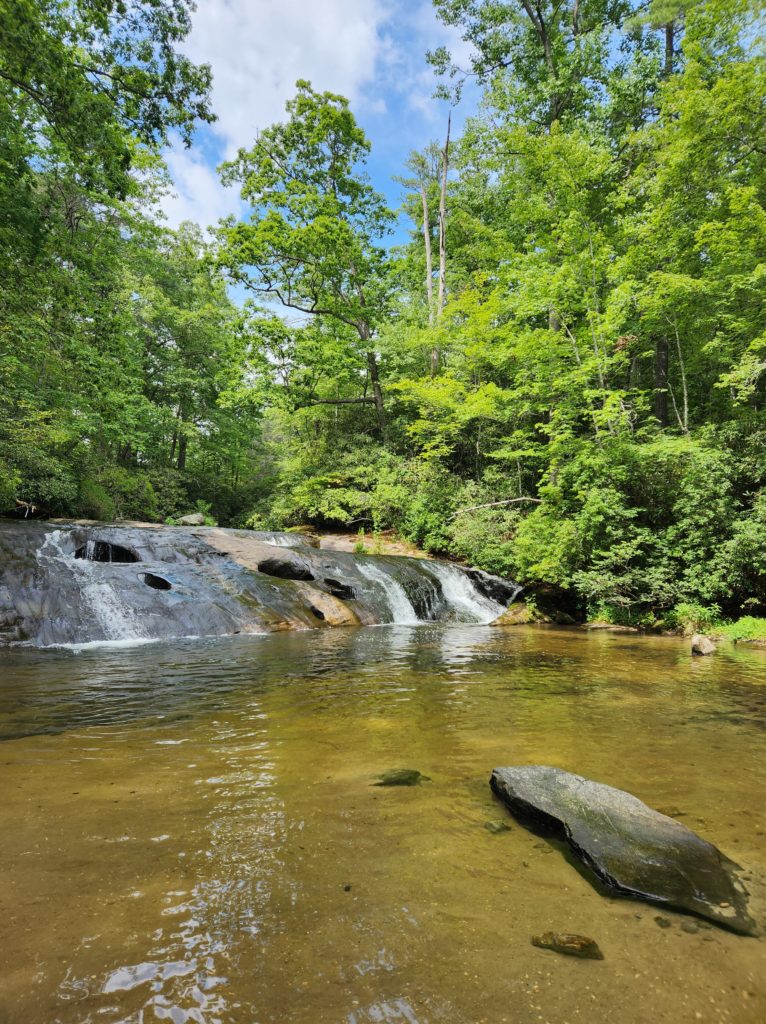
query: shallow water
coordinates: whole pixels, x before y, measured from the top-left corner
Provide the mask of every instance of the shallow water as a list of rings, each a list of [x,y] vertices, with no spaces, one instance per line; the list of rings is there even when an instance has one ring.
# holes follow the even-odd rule
[[[766,942],[704,927],[687,934],[688,917],[598,892],[559,850],[510,820],[486,784],[492,767],[516,763],[550,763],[626,789],[696,829],[750,871],[755,917],[766,922],[766,653],[734,649],[693,661],[683,641],[565,630],[393,626],[71,651],[15,649],[0,655],[0,1023],[10,1024],[197,1022],[201,1024],[462,1024],[699,1021],[763,1024],[766,1019]],[[605,961],[576,961],[530,946],[530,936],[548,930],[581,932],[599,941]],[[415,767],[433,780],[413,788],[372,787],[376,774],[394,767]],[[484,823],[502,817],[512,831],[491,835]]]

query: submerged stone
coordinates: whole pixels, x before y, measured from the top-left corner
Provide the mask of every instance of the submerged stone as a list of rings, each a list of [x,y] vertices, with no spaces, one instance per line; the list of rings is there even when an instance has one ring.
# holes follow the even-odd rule
[[[494,792],[520,820],[553,832],[567,840],[574,853],[606,886],[623,895],[646,900],[705,917],[719,925],[742,934],[755,934],[756,927],[747,910],[748,894],[738,876],[739,866],[681,823],[654,810],[627,792],[549,766],[521,766],[495,769],[489,782]]]
[[[549,949],[558,953],[585,959],[603,960],[604,956],[595,940],[576,934],[547,932],[532,938],[531,943],[538,948]]]
[[[419,785],[421,781],[431,781],[429,778],[423,775],[419,771],[412,769],[400,768],[387,771],[377,776],[378,781],[372,784],[376,786],[412,786]]]
[[[484,823],[484,827],[492,834],[499,834],[499,833],[511,831],[510,825],[506,822],[502,820],[492,820]]]

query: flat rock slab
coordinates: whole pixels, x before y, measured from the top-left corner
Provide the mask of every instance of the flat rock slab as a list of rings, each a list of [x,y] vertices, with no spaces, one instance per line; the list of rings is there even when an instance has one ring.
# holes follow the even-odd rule
[[[748,894],[738,877],[738,865],[681,823],[654,810],[629,793],[549,766],[521,766],[494,769],[490,782],[493,791],[522,822],[543,827],[566,839],[577,856],[605,885],[619,893],[697,914],[735,932],[754,935],[757,927],[747,911]]]

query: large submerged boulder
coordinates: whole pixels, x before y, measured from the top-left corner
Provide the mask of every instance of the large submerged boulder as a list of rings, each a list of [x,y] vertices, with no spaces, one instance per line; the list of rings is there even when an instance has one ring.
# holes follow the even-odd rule
[[[620,894],[643,899],[699,915],[735,932],[754,935],[757,927],[747,911],[748,895],[738,876],[739,866],[681,823],[654,810],[629,793],[553,767],[543,766],[495,768],[489,781],[494,792],[520,821],[566,839],[575,854],[605,885]]]

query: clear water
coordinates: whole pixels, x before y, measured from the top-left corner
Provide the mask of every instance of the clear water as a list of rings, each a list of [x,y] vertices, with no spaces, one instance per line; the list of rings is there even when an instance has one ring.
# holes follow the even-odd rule
[[[506,817],[486,784],[493,766],[547,762],[629,790],[659,809],[672,812],[750,870],[755,917],[766,920],[766,652],[733,650],[693,661],[683,641],[573,631],[429,626],[336,630],[72,651],[17,649],[0,653],[0,1018],[3,1024],[148,1024],[159,1021],[211,1024],[537,1024],[766,1021],[766,942],[713,929],[682,931],[689,918],[597,892],[558,850],[511,821],[513,831],[492,835],[484,822]],[[581,932],[600,942],[604,962],[578,961],[530,946],[530,936],[548,930]],[[416,768],[432,779],[415,788],[376,788],[375,775],[395,766]],[[672,924],[663,930],[653,920],[659,913]]]

